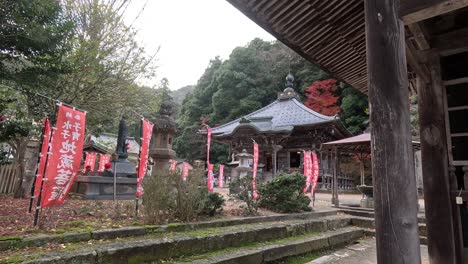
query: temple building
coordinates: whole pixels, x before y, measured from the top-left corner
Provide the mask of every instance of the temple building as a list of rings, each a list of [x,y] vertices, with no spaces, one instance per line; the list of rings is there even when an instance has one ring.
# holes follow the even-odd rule
[[[340,139],[351,136],[337,116],[325,116],[310,109],[300,102],[299,96],[293,89],[293,77],[290,73],[286,79],[286,89],[278,94],[277,99],[270,104],[256,111],[223,125],[212,128],[212,140],[221,143],[229,145],[232,162],[236,162],[236,156],[244,150],[252,154],[254,139],[259,145],[259,158],[260,178],[266,180],[270,179],[282,172],[292,172],[297,171],[302,173],[303,150],[319,150],[321,143]],[[319,155],[321,171],[319,182],[325,183],[331,175],[328,171],[327,155]]]

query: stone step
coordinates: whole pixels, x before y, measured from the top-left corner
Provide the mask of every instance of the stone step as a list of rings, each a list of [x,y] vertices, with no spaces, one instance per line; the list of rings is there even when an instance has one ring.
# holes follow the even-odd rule
[[[375,215],[373,210],[359,208],[345,207],[341,207],[337,210],[339,210],[339,212],[344,213],[350,215],[363,217],[374,218]],[[422,214],[418,214],[418,222],[421,223],[425,223],[425,218]]]
[[[177,223],[165,225],[135,226],[107,229],[96,230],[89,232],[70,233],[58,234],[41,234],[25,237],[20,237],[12,239],[0,241],[0,252],[6,250],[14,248],[33,247],[37,247],[42,246],[48,243],[75,243],[92,240],[106,240],[127,237],[138,237],[156,233],[180,232],[185,231],[191,231],[206,228],[223,227],[248,224],[274,222],[277,221],[285,221],[297,219],[314,219],[329,216],[337,215],[337,210],[324,210],[322,211],[291,214],[281,214],[270,216],[262,216],[225,219],[187,223]]]
[[[164,237],[128,238],[117,242],[113,241],[94,245],[90,245],[83,243],[79,250],[53,253],[48,256],[31,260],[26,263],[138,263],[155,261],[196,254],[228,248],[242,246],[246,244],[288,238],[299,235],[338,229],[350,226],[352,218],[344,216],[330,216],[319,219],[293,220],[278,222],[233,226],[229,228],[202,229],[197,231],[168,234]],[[25,256],[30,259],[38,256]]]
[[[354,216],[351,220],[352,225],[366,229],[365,233],[369,236],[375,236],[375,221],[373,218]],[[418,226],[421,244],[427,245],[427,233],[426,224],[422,223],[419,223]]]
[[[265,263],[280,260],[289,257],[303,255],[308,253],[332,249],[349,244],[363,237],[364,233],[363,229],[352,227],[348,227],[334,231],[329,231],[319,234],[308,235],[297,238],[292,238],[288,240],[274,241],[260,245],[216,252],[213,252],[208,255],[193,256],[185,259],[178,260],[176,263],[181,264],[189,263],[200,264],[232,264],[241,263],[250,264]]]

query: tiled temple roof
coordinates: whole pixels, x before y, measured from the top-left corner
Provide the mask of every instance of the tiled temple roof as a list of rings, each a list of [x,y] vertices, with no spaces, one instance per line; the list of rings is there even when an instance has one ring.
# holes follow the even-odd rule
[[[303,126],[321,124],[329,122],[340,122],[336,116],[325,116],[310,109],[304,105],[297,99],[298,97],[292,88],[286,88],[284,92],[280,93],[277,100],[270,104],[262,108],[243,117],[212,129],[212,135],[219,137],[231,135],[239,127],[249,126],[255,129],[260,133],[278,133],[291,132],[295,126]]]

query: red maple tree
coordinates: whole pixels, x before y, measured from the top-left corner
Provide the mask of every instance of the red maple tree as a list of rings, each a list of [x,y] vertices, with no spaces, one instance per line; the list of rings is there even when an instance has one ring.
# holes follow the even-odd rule
[[[324,115],[332,116],[338,114],[340,110],[339,106],[337,104],[339,98],[336,94],[337,87],[336,84],[337,81],[334,79],[325,79],[327,80],[316,81],[311,85],[306,88],[306,100],[304,104],[311,109],[315,111]]]

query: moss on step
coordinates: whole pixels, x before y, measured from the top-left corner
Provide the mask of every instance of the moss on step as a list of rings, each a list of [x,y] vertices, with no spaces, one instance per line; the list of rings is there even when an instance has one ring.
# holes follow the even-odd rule
[[[214,257],[220,256],[240,250],[245,250],[254,249],[259,247],[290,242],[299,240],[308,237],[315,237],[319,235],[319,232],[310,232],[301,235],[279,239],[262,242],[247,243],[237,247],[232,247],[203,254],[197,255],[179,257],[169,261],[169,263],[177,261],[178,262],[189,262],[197,260],[213,258]]]
[[[21,237],[17,236],[3,236],[5,237],[0,237],[0,241],[4,241],[19,240],[17,241],[21,240]]]
[[[320,257],[331,253],[333,251],[327,250],[319,250],[321,251],[316,251],[312,252],[302,255],[290,257],[283,259],[270,262],[267,263],[269,264],[302,264],[307,263],[316,259]]]
[[[309,219],[304,220],[293,220],[277,222],[263,223],[256,223],[223,227],[218,227],[199,229],[190,231],[166,232],[154,232],[144,236],[120,238],[104,240],[96,240],[56,245],[53,255],[69,252],[78,249],[89,249],[91,250],[100,247],[122,242],[143,241],[151,239],[163,238],[192,237],[205,237],[213,235],[228,233],[248,231],[263,228],[288,226],[289,225],[306,224],[311,221],[316,221]],[[2,263],[8,263],[12,260],[19,258],[24,260],[24,256],[29,255],[33,258],[39,257],[43,249],[39,248],[30,248],[28,249],[23,249],[11,250],[7,252],[1,252],[7,254],[0,256],[0,264],[2,261],[8,261]],[[282,243],[304,237],[306,235],[298,235],[293,237],[289,237],[269,242],[258,243],[257,245],[267,245],[270,243]],[[143,260],[136,256],[130,260],[136,263],[143,261]],[[145,228],[154,230],[158,226],[146,226]],[[242,247],[254,246],[252,244],[247,244]],[[289,236],[294,233],[287,232]],[[298,229],[298,231],[307,230],[305,229]],[[315,233],[307,233],[309,236]],[[225,253],[227,251],[221,251],[221,254]],[[308,230],[312,232],[316,230]]]

